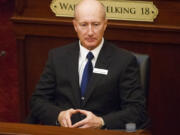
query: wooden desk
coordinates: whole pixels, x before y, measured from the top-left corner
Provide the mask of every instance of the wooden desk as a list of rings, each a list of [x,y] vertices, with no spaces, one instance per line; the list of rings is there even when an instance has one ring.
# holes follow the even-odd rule
[[[0,121],[0,135],[151,135],[151,133],[147,131],[143,130],[137,130],[136,132],[130,133],[123,131],[112,130],[108,130],[90,129],[81,129],[69,128],[65,128],[53,126],[34,125],[28,124],[10,123],[1,123]]]

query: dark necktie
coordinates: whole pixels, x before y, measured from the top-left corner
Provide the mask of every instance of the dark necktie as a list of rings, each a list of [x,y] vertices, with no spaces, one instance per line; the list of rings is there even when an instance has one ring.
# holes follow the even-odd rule
[[[88,60],[85,66],[83,73],[81,84],[81,96],[84,97],[84,96],[88,82],[89,81],[92,74],[93,66],[92,67],[92,62],[91,61],[94,57],[92,53],[93,52],[89,52],[86,57]]]

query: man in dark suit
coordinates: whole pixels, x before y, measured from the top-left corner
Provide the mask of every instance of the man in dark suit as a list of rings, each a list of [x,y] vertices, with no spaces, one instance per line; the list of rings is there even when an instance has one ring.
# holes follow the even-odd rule
[[[75,15],[73,22],[75,30],[79,38],[79,41],[62,47],[50,50],[48,60],[43,73],[38,84],[35,91],[32,96],[31,105],[32,116],[37,118],[42,124],[55,125],[58,123],[62,126],[76,128],[100,128],[105,127],[108,129],[121,129],[125,128],[125,124],[133,122],[140,128],[146,120],[145,101],[144,91],[142,90],[140,85],[139,68],[135,57],[127,51],[121,49],[106,41],[103,37],[107,24],[105,9],[101,3],[95,0],[83,0],[76,6]],[[85,76],[85,73],[86,68],[88,72]]]

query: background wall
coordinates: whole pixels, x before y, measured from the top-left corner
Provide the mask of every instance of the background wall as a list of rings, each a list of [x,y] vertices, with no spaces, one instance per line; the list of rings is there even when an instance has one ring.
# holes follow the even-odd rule
[[[12,30],[12,24],[10,20],[9,20],[12,15],[14,7],[14,0],[0,0],[0,121],[13,122],[17,122],[20,120],[19,105],[19,93],[18,88],[17,69],[17,52],[16,45],[15,36]],[[1,56],[2,51],[4,51],[7,53],[3,56]]]

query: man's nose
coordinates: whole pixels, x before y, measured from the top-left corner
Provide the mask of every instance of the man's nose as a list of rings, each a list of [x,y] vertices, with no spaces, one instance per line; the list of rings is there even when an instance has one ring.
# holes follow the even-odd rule
[[[93,29],[92,25],[89,25],[88,28],[88,34],[89,36],[93,35]]]

